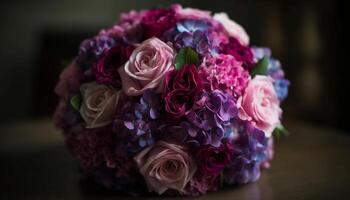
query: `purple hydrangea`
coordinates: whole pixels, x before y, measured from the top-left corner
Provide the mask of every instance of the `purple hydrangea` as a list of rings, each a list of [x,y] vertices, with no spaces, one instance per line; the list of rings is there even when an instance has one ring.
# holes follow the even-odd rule
[[[274,88],[279,99],[282,101],[287,97],[288,93],[288,89],[290,84],[289,80],[282,78],[283,79],[278,79],[274,81],[273,86],[274,84]]]
[[[129,150],[132,152],[136,152],[153,144],[154,142],[154,138],[152,134],[158,129],[160,116],[162,109],[161,95],[154,92],[150,90],[146,90],[139,102],[133,103],[128,103],[124,106],[123,111],[120,117],[116,119],[115,126],[116,131],[125,129],[126,128],[130,137],[127,140],[131,141]],[[120,121],[123,126],[120,128]]]
[[[274,84],[274,88],[279,99],[280,100],[282,101],[283,100],[287,97],[290,83],[287,79],[284,78],[284,71],[283,71],[280,63],[278,60],[271,58],[270,57],[269,61],[267,74],[274,79],[273,86]]]
[[[249,122],[236,120],[236,122],[232,124],[233,130],[235,135],[235,139],[233,141],[234,150],[233,151],[233,157],[231,162],[224,172],[225,182],[229,184],[243,184],[256,181],[260,176],[260,165],[268,159],[267,151],[268,145],[268,139],[265,135],[264,132],[252,126]]]
[[[232,119],[234,119],[237,115],[237,108],[234,101],[232,96],[228,93],[224,93],[218,90],[213,90],[215,91],[209,93],[203,92],[198,99],[193,109],[187,116],[187,121],[181,122],[181,126],[187,131],[188,135],[187,141],[196,145],[211,145],[216,147],[220,146],[222,140],[225,136],[226,129],[229,125]]]
[[[268,66],[267,70],[267,74],[271,77],[276,80],[278,79],[282,79],[284,76],[284,71],[282,69],[280,61],[273,58],[269,58]]]
[[[91,68],[91,67],[98,59],[103,53],[104,51],[109,49],[113,47],[115,45],[115,41],[113,38],[103,35],[101,36],[97,36],[93,38],[84,40],[81,44],[79,49],[79,53],[77,58],[76,60],[79,66],[86,70],[87,69]]]
[[[209,26],[208,22],[201,20],[185,20],[176,24],[175,28],[170,30],[165,33],[165,38],[170,41],[174,43],[174,46],[178,49],[185,47],[190,47],[197,51],[199,54],[204,55],[208,53],[213,53],[214,51],[208,38],[209,34]]]
[[[195,33],[197,31],[201,31],[203,32],[208,30],[209,26],[207,22],[200,20],[186,20],[176,24],[176,30],[180,33]]]
[[[254,62],[256,63],[261,59],[266,56],[267,57],[271,57],[271,55],[272,53],[270,48],[264,47],[252,47],[252,51],[254,56]]]
[[[254,59],[255,63],[264,57],[266,57],[269,59],[267,71],[267,75],[269,75],[274,80],[273,84],[277,95],[280,101],[283,101],[287,96],[290,83],[288,80],[284,78],[285,76],[284,72],[281,65],[280,61],[271,57],[271,50],[268,48],[263,48],[255,47],[251,49],[253,49]]]

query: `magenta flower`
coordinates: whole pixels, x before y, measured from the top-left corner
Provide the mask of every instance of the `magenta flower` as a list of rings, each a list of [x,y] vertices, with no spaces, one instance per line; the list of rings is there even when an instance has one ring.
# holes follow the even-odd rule
[[[250,69],[249,70],[253,67],[254,63],[253,53],[251,49],[251,48],[248,47],[241,44],[236,38],[230,37],[228,42],[224,44],[221,45],[220,53],[232,55],[238,61],[242,62],[242,66],[246,69]]]
[[[248,83],[249,79],[249,73],[243,67],[241,62],[237,61],[234,57],[229,55],[219,54],[218,56],[214,57],[205,58],[199,70],[199,74],[205,78],[205,84],[208,90],[212,90],[219,89],[226,92],[231,93],[233,97],[241,96]]]
[[[203,174],[204,175],[214,175],[220,173],[226,166],[231,160],[233,151],[233,145],[229,143],[224,143],[226,144],[222,144],[218,147],[208,146],[201,146],[197,152],[196,153],[197,163],[199,172]]]
[[[166,75],[165,82],[165,89],[164,93],[165,103],[165,109],[171,116],[175,118],[179,118],[183,116],[189,112],[193,105],[196,97],[202,88],[202,80],[198,73],[195,65],[185,65],[182,69],[178,70],[179,71],[174,70],[170,72]]]
[[[103,84],[110,84],[115,85],[121,87],[121,80],[118,72],[118,68],[120,67],[127,61],[131,54],[134,48],[133,46],[126,46],[118,45],[114,47],[105,52],[98,61],[93,67],[93,71],[97,80],[98,83]]]
[[[218,190],[219,189],[220,181],[220,176],[218,175],[203,175],[199,173],[196,173],[192,179],[189,182],[181,193],[182,194],[186,196],[197,196],[202,195],[208,192],[213,192]]]
[[[164,32],[174,26],[176,22],[175,13],[174,9],[168,8],[170,9],[153,9],[145,12],[142,21],[142,25],[144,32],[145,38],[156,37],[157,37],[161,36]]]

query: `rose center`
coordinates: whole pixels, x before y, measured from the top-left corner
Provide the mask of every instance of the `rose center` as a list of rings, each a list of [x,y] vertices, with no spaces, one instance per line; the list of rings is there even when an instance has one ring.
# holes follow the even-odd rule
[[[171,174],[176,173],[178,167],[178,163],[175,161],[171,160],[167,162],[166,161],[165,168],[167,171],[168,172]]]
[[[261,104],[262,107],[267,107],[269,104],[269,99],[265,97],[265,98],[262,99]]]
[[[103,105],[105,98],[103,94],[101,94],[97,96],[95,100],[95,103],[96,107],[101,107],[99,106]]]

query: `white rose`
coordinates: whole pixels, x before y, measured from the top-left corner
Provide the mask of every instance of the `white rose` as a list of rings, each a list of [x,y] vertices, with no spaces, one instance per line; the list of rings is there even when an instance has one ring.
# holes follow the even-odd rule
[[[117,91],[116,89],[111,86],[98,84],[95,81],[90,83],[86,83],[81,85],[80,90],[83,98],[80,110],[80,114],[86,123],[86,128],[95,128],[104,126],[109,124],[113,120],[113,116],[115,115],[120,97],[121,91]]]

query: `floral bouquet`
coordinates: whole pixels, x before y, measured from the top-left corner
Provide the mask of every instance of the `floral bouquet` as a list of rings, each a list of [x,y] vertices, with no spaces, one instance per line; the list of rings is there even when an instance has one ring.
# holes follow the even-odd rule
[[[280,105],[287,95],[289,83],[284,77],[284,73],[279,62],[271,57],[271,51],[267,48],[249,47],[249,37],[241,26],[228,18],[226,13],[211,14],[210,12],[191,8],[183,8],[178,4],[171,7],[129,12],[120,15],[120,20],[113,27],[103,30],[96,36],[82,42],[77,56],[62,73],[55,90],[60,99],[54,118],[56,124],[64,133],[66,144],[72,154],[79,162],[82,174],[108,189],[133,195],[145,195],[151,192],[168,195],[194,196],[217,190],[221,187],[248,183],[258,180],[262,168],[268,168],[273,155],[273,143],[272,132],[283,133],[284,129],[281,123],[282,112]]]

